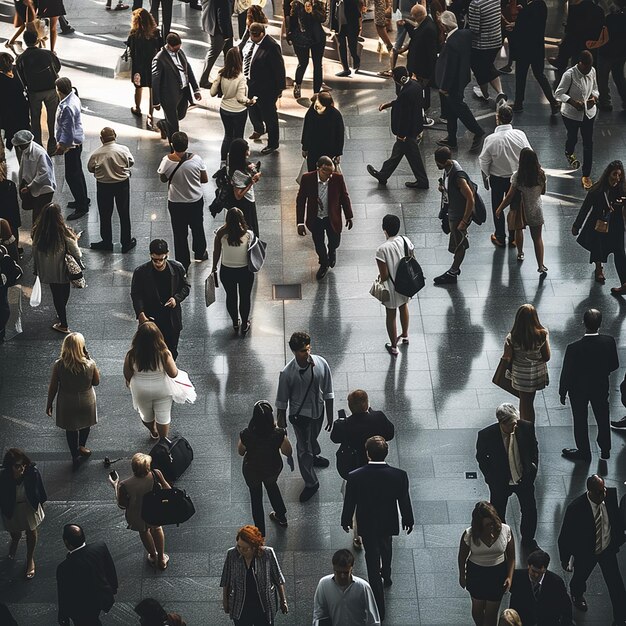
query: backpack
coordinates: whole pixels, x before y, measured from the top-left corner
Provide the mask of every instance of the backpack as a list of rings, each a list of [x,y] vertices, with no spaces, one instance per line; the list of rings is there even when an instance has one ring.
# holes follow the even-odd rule
[[[223,210],[235,206],[236,202],[231,181],[228,173],[227,166],[223,165],[218,171],[214,173],[212,177],[216,182],[216,186],[215,197],[209,207],[210,214],[214,217]]]
[[[153,489],[145,494],[142,501],[141,514],[142,519],[150,526],[158,526],[176,524],[177,526],[191,518],[195,513],[195,508],[191,499],[184,491],[176,488],[162,489],[153,471]]]
[[[397,268],[395,279],[389,276],[394,286],[396,292],[410,298],[417,294],[425,285],[425,279],[421,267],[415,258],[413,251],[409,252],[408,244],[405,237],[402,237],[404,244],[405,255],[400,261]]]
[[[467,179],[470,186],[474,193],[474,206],[472,214],[472,221],[478,225],[482,225],[486,220],[487,214],[485,205],[478,191],[478,185],[471,180],[468,175]]]
[[[6,278],[6,282],[2,279],[0,279],[0,287],[5,287],[7,288],[16,285],[22,276],[23,272],[21,267],[13,260],[4,246],[0,246],[0,274]]]

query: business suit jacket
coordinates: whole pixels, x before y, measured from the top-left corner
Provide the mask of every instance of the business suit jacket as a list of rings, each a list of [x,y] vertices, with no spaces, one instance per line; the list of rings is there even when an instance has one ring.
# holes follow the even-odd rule
[[[400,137],[406,137],[414,139],[423,131],[423,107],[424,101],[423,88],[416,80],[410,79],[401,87],[395,102],[393,101],[391,113],[391,129],[393,134]]]
[[[476,446],[476,458],[487,485],[508,485],[511,478],[510,467],[499,424],[495,423],[479,431]],[[517,420],[516,436],[522,468],[522,483],[534,482],[537,472],[539,458],[534,426],[530,421]]]
[[[165,308],[160,299],[156,283],[154,279],[151,261],[141,265],[135,269],[131,283],[131,297],[136,317],[143,311],[146,316],[161,320],[167,319],[171,324],[173,329],[181,331],[182,327],[182,313],[180,304],[189,294],[191,285],[187,282],[185,269],[182,264],[174,260],[167,260],[167,269],[162,271],[169,271],[171,278],[171,295],[177,302],[177,306],[173,308]]]
[[[310,231],[317,217],[318,207],[318,184],[317,177],[317,170],[303,174],[296,200],[296,224],[305,224]],[[342,233],[342,210],[346,219],[353,219],[353,214],[351,204],[343,176],[337,173],[333,173],[328,184],[328,194],[327,199],[329,220],[333,230],[337,233]]]
[[[470,60],[472,45],[472,32],[468,29],[459,29],[449,35],[437,60],[435,69],[436,83],[440,89],[453,94],[463,94],[464,89],[471,79]]]
[[[547,6],[544,0],[533,0],[532,2],[522,7],[518,14],[514,29],[514,36],[523,44],[517,46],[517,52],[518,58],[532,61],[537,59],[543,60],[545,53],[545,35],[547,16]]]
[[[514,573],[511,589],[510,607],[518,612],[524,626],[570,626],[572,622],[572,605],[563,580],[560,576],[553,572],[548,570],[544,576],[538,601],[535,601],[527,569],[517,569]]]
[[[286,87],[286,80],[285,67],[280,46],[272,37],[266,35],[258,45],[250,66],[250,76],[248,84],[248,96],[276,100]]]
[[[410,41],[407,56],[407,70],[412,74],[430,81],[434,79],[438,45],[438,33],[436,25],[431,17],[427,16],[419,26],[415,27],[407,21],[405,27],[410,37]]]
[[[375,411],[370,408],[367,412],[353,414],[344,419],[334,420],[330,438],[334,443],[345,444],[357,452],[360,466],[366,465],[368,461],[365,446],[367,439],[373,436],[381,436],[387,441],[393,440],[395,432],[394,426],[382,411]]]
[[[564,357],[559,386],[559,397],[571,396],[590,399],[595,397],[606,398],[609,392],[609,374],[620,366],[615,341],[611,336],[605,335],[585,336],[573,343],[568,345]]]
[[[182,86],[180,74],[166,48],[164,46],[155,56],[152,61],[152,90],[153,104],[165,107],[176,107],[178,103]],[[178,52],[178,56],[188,80],[187,95],[188,102],[193,103],[193,93],[200,91],[192,69],[182,48]]]
[[[209,36],[221,35],[225,39],[233,38],[233,31],[231,17],[232,11],[228,0],[202,0],[201,20],[202,28]]]
[[[349,473],[340,524],[345,528],[351,525],[355,509],[359,534],[364,537],[372,536],[385,537],[399,534],[400,528],[398,517],[398,506],[402,517],[402,525],[412,527],[415,523],[410,499],[408,477],[405,471],[383,464],[368,464]]]
[[[118,586],[118,581],[114,562],[106,545],[101,542],[86,545],[78,550],[68,554],[66,558],[57,568],[58,611],[59,621],[69,619],[83,619],[96,616],[103,610],[107,613],[113,605]]]
[[[569,504],[566,510],[558,540],[559,555],[561,564],[567,564],[573,554],[575,568],[577,559],[585,560],[594,557],[596,536],[595,529],[595,521],[589,500],[586,492]],[[608,488],[605,502],[611,529],[611,540],[607,549],[617,553],[625,541],[624,532],[624,525],[619,513],[616,488]]]

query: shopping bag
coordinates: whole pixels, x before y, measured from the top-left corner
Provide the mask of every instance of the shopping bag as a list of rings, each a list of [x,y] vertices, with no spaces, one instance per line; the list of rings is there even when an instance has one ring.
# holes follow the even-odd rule
[[[210,273],[205,282],[205,303],[207,307],[208,307],[216,301],[216,288],[219,287],[217,275],[217,272]]]
[[[33,287],[30,299],[30,305],[33,307],[38,307],[41,303],[42,292],[41,287],[41,283],[39,278],[37,275],[35,283]]]
[[[131,78],[131,62],[128,47],[123,54],[118,58],[114,72],[114,78],[117,79],[127,79],[127,80]]]

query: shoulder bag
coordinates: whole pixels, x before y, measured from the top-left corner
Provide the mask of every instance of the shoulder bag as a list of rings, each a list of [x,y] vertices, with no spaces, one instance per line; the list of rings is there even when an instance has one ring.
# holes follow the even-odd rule
[[[158,481],[154,472],[152,472],[153,478],[153,489],[144,495],[142,502],[141,513],[142,518],[149,526],[159,526],[176,524],[177,526],[191,518],[195,513],[195,508],[190,497],[182,490],[176,488],[162,489]]]
[[[311,377],[309,383],[305,392],[299,405],[298,411],[293,415],[289,415],[289,421],[294,425],[298,425],[298,421],[300,417],[300,413],[306,400],[308,396],[313,383],[314,377],[314,373],[313,369],[314,367],[314,363],[312,360],[310,364],[311,373]]]
[[[493,383],[505,391],[519,398],[519,392],[513,388],[512,384],[511,375],[512,362],[502,357],[497,367],[492,380]]]
[[[178,169],[182,166],[184,162],[192,158],[193,154],[186,152],[177,164],[172,172],[168,178],[165,174],[160,174],[160,178],[162,182],[167,182],[169,188],[171,184],[172,180]]]
[[[116,65],[114,72],[114,79],[131,79],[131,62],[128,45],[125,50],[122,54],[117,60]]]
[[[607,206],[606,210],[603,214],[601,218],[596,220],[594,228],[595,231],[602,234],[608,234],[609,230],[609,222],[611,214],[614,210],[612,206],[609,201],[608,196],[606,192],[604,192],[604,195]]]
[[[67,277],[73,287],[78,288],[86,288],[86,282],[83,273],[84,265],[67,251],[67,245],[65,249],[64,261]]]
[[[513,195],[510,205],[510,209],[507,215],[507,226],[509,231],[522,230],[526,228],[526,222],[524,210],[524,203],[522,194],[520,189],[518,187]]]
[[[249,231],[251,236],[249,242],[247,253],[248,261],[248,270],[253,273],[258,272],[263,266],[266,256],[266,250],[267,244],[263,241],[251,231]]]

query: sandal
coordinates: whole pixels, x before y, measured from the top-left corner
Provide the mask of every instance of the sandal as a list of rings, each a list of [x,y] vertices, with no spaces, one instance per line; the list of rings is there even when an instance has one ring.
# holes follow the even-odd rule
[[[604,284],[606,279],[603,271],[603,267],[596,268],[594,272],[595,277],[595,281]]]
[[[156,440],[160,439],[160,435],[159,435],[158,431],[150,431],[150,438],[154,440]]]
[[[163,571],[168,568],[167,567],[170,559],[169,555],[165,554],[164,553],[162,561],[159,561],[158,566],[158,568],[162,571]]]
[[[517,255],[517,261],[520,262],[524,261],[524,253],[522,252]]]
[[[148,563],[153,567],[157,566],[156,565],[156,556],[154,556],[150,554],[148,554],[147,557]]]
[[[543,265],[536,271],[541,274],[545,274],[548,272],[548,268],[544,265]]]
[[[409,336],[405,336],[401,335],[397,337],[397,344],[403,344],[408,345],[409,343]]]
[[[66,335],[71,333],[69,332],[71,332],[68,327],[63,327],[60,323],[59,321],[51,326],[52,329],[58,332]]]
[[[362,541],[360,537],[354,537],[353,540],[353,547],[358,550],[362,549],[363,546]]]
[[[142,117],[142,112],[140,108],[135,106],[132,106],[130,110],[133,115],[138,117]]]
[[[395,357],[397,357],[399,353],[398,348],[391,345],[391,343],[385,343],[385,348],[389,354]]]
[[[29,580],[33,579],[35,576],[36,571],[35,569],[35,565],[33,562],[32,568],[28,569],[27,570],[25,576],[26,579]]]

